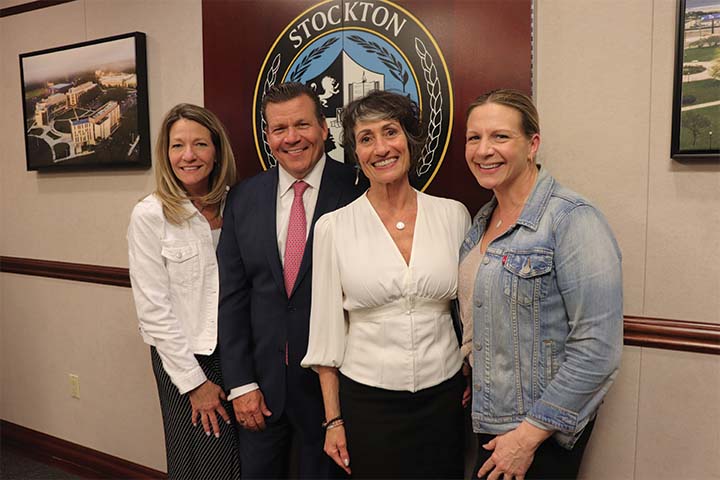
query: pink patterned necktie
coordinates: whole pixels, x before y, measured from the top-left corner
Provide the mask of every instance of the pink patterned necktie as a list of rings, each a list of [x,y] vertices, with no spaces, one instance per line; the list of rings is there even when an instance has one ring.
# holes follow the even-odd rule
[[[304,251],[306,242],[307,228],[306,214],[303,202],[303,193],[310,186],[303,181],[298,181],[293,184],[294,197],[290,213],[284,259],[284,274],[285,286],[288,297],[290,296],[298,274]]]

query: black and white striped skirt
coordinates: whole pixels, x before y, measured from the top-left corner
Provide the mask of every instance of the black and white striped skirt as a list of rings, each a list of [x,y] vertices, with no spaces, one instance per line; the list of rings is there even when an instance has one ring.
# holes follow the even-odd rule
[[[170,480],[181,479],[240,479],[240,466],[237,435],[233,424],[228,425],[219,417],[219,422],[221,433],[220,438],[206,435],[200,423],[195,428],[191,421],[191,403],[187,394],[181,396],[163,367],[155,347],[151,347],[152,365],[157,384],[164,426],[168,473]],[[195,355],[198,361],[208,379],[223,387],[218,351],[209,356]],[[224,407],[234,424],[234,416],[231,404],[224,401]]]

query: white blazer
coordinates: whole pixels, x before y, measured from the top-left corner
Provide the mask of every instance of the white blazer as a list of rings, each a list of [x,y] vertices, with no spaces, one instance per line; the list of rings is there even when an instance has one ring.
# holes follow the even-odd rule
[[[206,219],[187,200],[187,208],[194,213],[187,222],[179,226],[169,223],[163,214],[161,203],[155,195],[151,194],[138,203],[133,210],[127,234],[131,285],[139,322],[139,329],[145,343],[155,346],[166,371],[182,395],[204,383],[206,377],[193,354],[209,355],[215,351],[217,338],[217,319],[219,288],[219,279],[215,248],[210,227]]]

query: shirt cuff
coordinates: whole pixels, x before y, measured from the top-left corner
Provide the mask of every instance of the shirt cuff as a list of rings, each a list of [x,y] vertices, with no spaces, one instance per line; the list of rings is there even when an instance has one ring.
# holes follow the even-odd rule
[[[554,431],[555,429],[551,426],[538,421],[532,417],[526,416],[525,419],[528,423],[539,429],[547,431]]]
[[[177,387],[180,394],[183,395],[203,384],[208,379],[199,365],[183,376],[176,376],[175,378],[171,378]]]
[[[253,382],[253,383],[248,384],[238,387],[232,388],[229,395],[227,398],[228,401],[231,401],[245,394],[255,390],[260,389],[257,383]]]
[[[577,433],[578,427],[578,413],[572,411],[540,399],[534,403],[526,416],[528,420],[532,419],[534,426],[545,425],[544,429],[552,429],[571,434]]]

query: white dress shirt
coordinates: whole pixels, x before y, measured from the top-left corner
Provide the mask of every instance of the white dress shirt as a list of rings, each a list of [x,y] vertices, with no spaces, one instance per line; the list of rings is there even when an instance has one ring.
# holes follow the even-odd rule
[[[141,336],[147,344],[155,346],[162,361],[163,366],[181,395],[204,383],[207,378],[193,354],[211,355],[215,350],[217,337],[217,320],[219,281],[215,249],[216,245],[208,222],[192,205],[190,201],[186,201],[186,208],[193,214],[186,223],[178,226],[167,221],[162,211],[161,201],[152,193],[138,203],[133,210],[127,234],[130,276]]]
[[[293,184],[298,180],[289,173],[278,162],[278,183],[276,207],[276,235],[280,260],[284,268],[284,259],[290,213],[294,197]],[[302,180],[310,186],[303,192],[303,201],[306,217],[306,239],[310,230],[326,159],[324,154],[310,172]],[[257,382],[232,388],[227,400],[232,400],[236,398],[259,388]]]
[[[470,223],[470,217],[465,207],[458,202],[417,192],[417,214],[411,256],[408,265],[365,194],[344,208],[325,214],[316,222],[313,251],[312,301],[308,352],[301,363],[304,367],[325,366],[337,367],[346,376],[362,384],[389,390],[401,390],[413,392],[436,385],[450,378],[460,369],[461,359],[450,313],[450,301],[456,297],[459,249]]]

